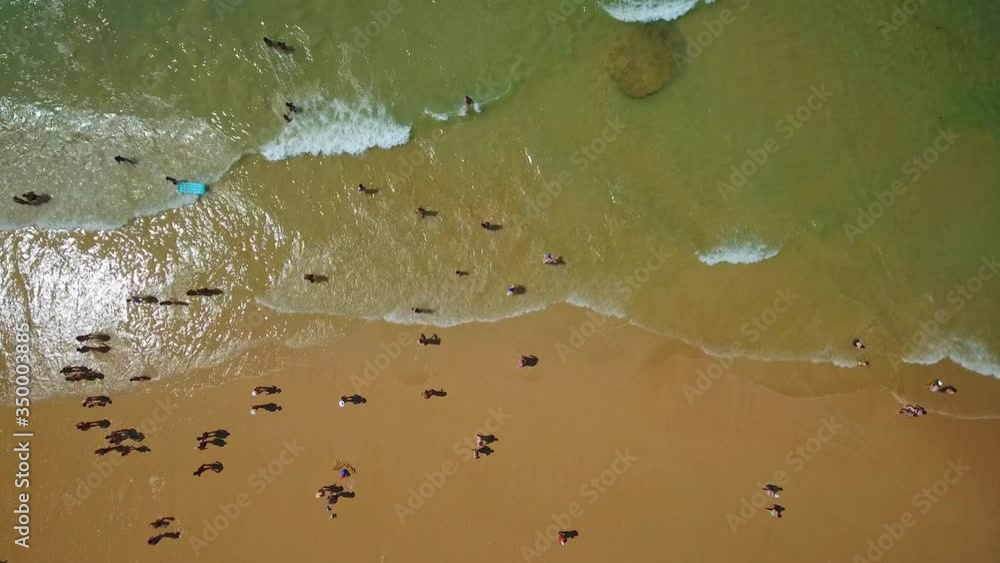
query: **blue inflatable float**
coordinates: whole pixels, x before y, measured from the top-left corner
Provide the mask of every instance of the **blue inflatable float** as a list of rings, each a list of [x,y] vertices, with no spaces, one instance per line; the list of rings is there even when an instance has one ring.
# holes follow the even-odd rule
[[[182,194],[203,195],[207,192],[207,184],[185,181],[177,182],[177,191]]]

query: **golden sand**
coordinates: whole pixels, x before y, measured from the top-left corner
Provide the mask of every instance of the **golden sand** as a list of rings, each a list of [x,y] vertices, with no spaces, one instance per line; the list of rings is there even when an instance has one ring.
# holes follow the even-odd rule
[[[11,526],[5,526],[0,558],[15,562],[303,561],[500,562],[824,561],[993,562],[1000,543],[994,529],[999,515],[997,419],[979,417],[999,399],[995,380],[948,372],[961,393],[946,397],[933,395],[920,386],[943,370],[908,368],[896,373],[876,358],[867,370],[738,361],[694,396],[698,375],[717,361],[685,346],[609,318],[577,348],[569,345],[572,327],[582,328],[590,319],[574,308],[562,307],[504,322],[435,330],[443,339],[441,346],[417,346],[418,328],[372,322],[323,348],[295,352],[259,350],[239,360],[242,378],[201,389],[204,371],[171,381],[147,383],[104,408],[82,409],[78,399],[45,401],[33,410],[30,550],[12,546]],[[149,454],[95,456],[107,431],[77,432],[75,422],[102,417],[145,431]],[[762,507],[761,485],[782,484],[783,519],[774,519]],[[332,520],[314,494],[320,486],[337,484],[356,496],[337,500]],[[146,524],[169,514],[182,537],[146,545],[155,531]],[[900,417],[894,394],[925,405],[932,413],[918,420]],[[231,432],[226,446],[196,450],[198,434],[220,428]],[[492,455],[472,459],[470,442],[475,432],[495,434]],[[253,385],[277,384],[283,392],[271,397],[250,397]],[[284,410],[250,416],[249,405],[274,400]],[[369,402],[338,408],[338,397],[356,392]],[[222,473],[191,474],[201,463],[222,461]],[[535,368],[517,368],[519,354],[536,354],[541,360]],[[580,533],[563,547],[554,538],[559,529]],[[424,401],[422,390],[442,387],[449,395]],[[252,378],[268,365],[288,365],[283,372]],[[340,481],[334,467],[348,463],[356,471]],[[3,499],[12,498],[12,480],[3,479]],[[366,360],[384,366],[364,378]],[[395,359],[391,342],[404,341]],[[968,419],[939,414],[948,409]]]

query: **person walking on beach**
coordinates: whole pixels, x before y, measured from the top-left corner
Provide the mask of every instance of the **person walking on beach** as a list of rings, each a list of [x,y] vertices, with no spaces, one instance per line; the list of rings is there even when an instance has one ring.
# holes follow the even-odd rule
[[[193,475],[199,477],[206,471],[210,470],[217,473],[221,472],[223,469],[223,464],[217,461],[212,463],[205,463],[200,466],[196,471],[194,471]]]
[[[102,428],[107,428],[111,425],[111,421],[106,419],[101,420],[81,422],[76,424],[76,428],[82,431],[86,431],[92,428],[98,427],[104,429]]]
[[[252,396],[265,395],[269,395],[274,394],[281,393],[281,389],[276,386],[256,386],[252,391]]]
[[[419,338],[418,343],[425,346],[431,344],[436,345],[440,343],[440,337],[435,333],[430,338],[421,333]]]
[[[159,534],[152,537],[147,540],[148,545],[157,545],[161,540],[165,538],[176,539],[180,538],[181,533],[177,531],[172,532],[168,532]]]
[[[196,438],[199,441],[203,441],[211,439],[224,439],[228,438],[229,434],[226,430],[219,429],[221,430],[216,430],[203,432],[200,436]]]
[[[132,159],[119,155],[114,157],[114,159],[118,164],[126,163],[130,164],[134,166],[138,164],[137,163],[136,161]]]
[[[784,509],[785,508],[781,506],[776,504],[774,506],[764,508],[770,513],[772,517],[780,519],[782,517]]]
[[[281,406],[274,403],[266,403],[268,404],[252,405],[250,411],[250,415],[255,415],[259,409],[263,409],[269,412],[275,412],[283,410]]]

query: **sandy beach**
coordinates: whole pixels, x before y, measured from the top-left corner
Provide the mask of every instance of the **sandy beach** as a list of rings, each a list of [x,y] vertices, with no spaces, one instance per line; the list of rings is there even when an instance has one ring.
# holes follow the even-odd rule
[[[293,352],[256,350],[226,369],[241,371],[239,379],[203,389],[196,383],[206,372],[162,382],[140,383],[133,392],[115,394],[109,407],[85,409],[78,404],[85,394],[99,394],[100,382],[81,384],[80,398],[45,401],[33,408],[30,550],[13,551],[10,525],[1,557],[13,562],[73,559],[81,562],[326,560],[332,557],[355,561],[638,561],[687,560],[908,561],[991,561],[999,543],[993,530],[1000,499],[994,476],[1000,467],[995,441],[1000,422],[976,411],[997,400],[996,383],[976,375],[950,375],[960,394],[936,397],[919,385],[943,370],[908,367],[895,374],[876,359],[869,369],[849,370],[867,381],[831,394],[824,368],[795,374],[796,388],[763,387],[754,380],[771,371],[769,364],[738,360],[697,396],[684,391],[717,360],[622,322],[562,307],[509,321],[433,330],[443,338],[440,346],[417,346],[418,328],[372,322],[323,347]],[[143,432],[149,453],[94,455],[107,431],[74,429],[75,422],[106,417],[114,422],[111,429],[134,427]],[[274,384],[283,392],[260,400],[281,404],[281,412],[249,414],[252,387]],[[171,515],[181,536],[152,547],[145,541],[156,533],[145,523]],[[323,485],[340,485],[356,496],[337,500],[332,520],[314,494]],[[913,419],[898,416],[895,394],[928,407],[929,416]],[[198,434],[219,428],[231,433],[225,446],[196,450]],[[782,485],[780,521],[761,508],[772,503],[759,490],[767,483]],[[491,455],[471,458],[476,433],[495,435]],[[358,392],[368,403],[338,408],[338,397]],[[222,462],[222,473],[191,474],[201,463]],[[517,368],[519,353],[539,356],[536,367]],[[563,530],[580,533],[561,547],[554,534]],[[423,400],[422,390],[445,389],[447,396]],[[283,366],[279,371],[255,378],[262,365]],[[353,466],[352,476],[340,480],[334,467]],[[3,480],[3,498],[12,498],[12,480]]]

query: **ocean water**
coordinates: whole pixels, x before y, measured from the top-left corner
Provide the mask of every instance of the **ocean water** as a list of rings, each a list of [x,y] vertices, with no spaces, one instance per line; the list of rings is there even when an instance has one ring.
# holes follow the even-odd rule
[[[449,326],[507,318],[565,302],[615,316],[716,353],[739,341],[753,358],[852,366],[849,341],[856,336],[911,363],[952,362],[984,376],[1000,377],[997,268],[1000,104],[999,13],[991,2],[925,3],[912,15],[896,14],[890,0],[805,5],[785,0],[656,0],[371,2],[154,0],[131,6],[109,1],[40,3],[21,0],[0,5],[5,44],[0,54],[0,186],[0,344],[11,351],[14,325],[31,322],[39,394],[62,392],[57,369],[80,360],[67,338],[97,329],[115,333],[119,349],[95,362],[118,383],[136,374],[163,378],[196,367],[223,365],[253,346],[308,347],[370,319]],[[180,298],[187,288],[221,286],[227,295],[183,308],[127,306],[130,293]],[[627,97],[610,71],[625,55],[655,62],[625,68],[635,82],[670,75],[662,89],[643,98]],[[164,176],[207,182],[211,193],[200,199],[176,194]],[[31,190],[54,196],[37,209],[15,205],[10,196]],[[296,52],[284,55],[263,45],[263,35],[287,42]],[[306,272],[329,275],[330,283],[311,285],[301,279]],[[543,266],[548,252],[564,257],[565,265]],[[503,225],[499,232],[480,229],[483,219]],[[115,164],[118,154],[137,159],[137,166]],[[286,124],[287,101],[302,109]],[[526,287],[524,295],[506,296],[510,284]],[[431,316],[413,314],[412,306],[436,309]],[[417,206],[439,212],[421,221]],[[311,317],[306,331],[295,328],[303,314]],[[359,182],[378,192],[358,193]]]

